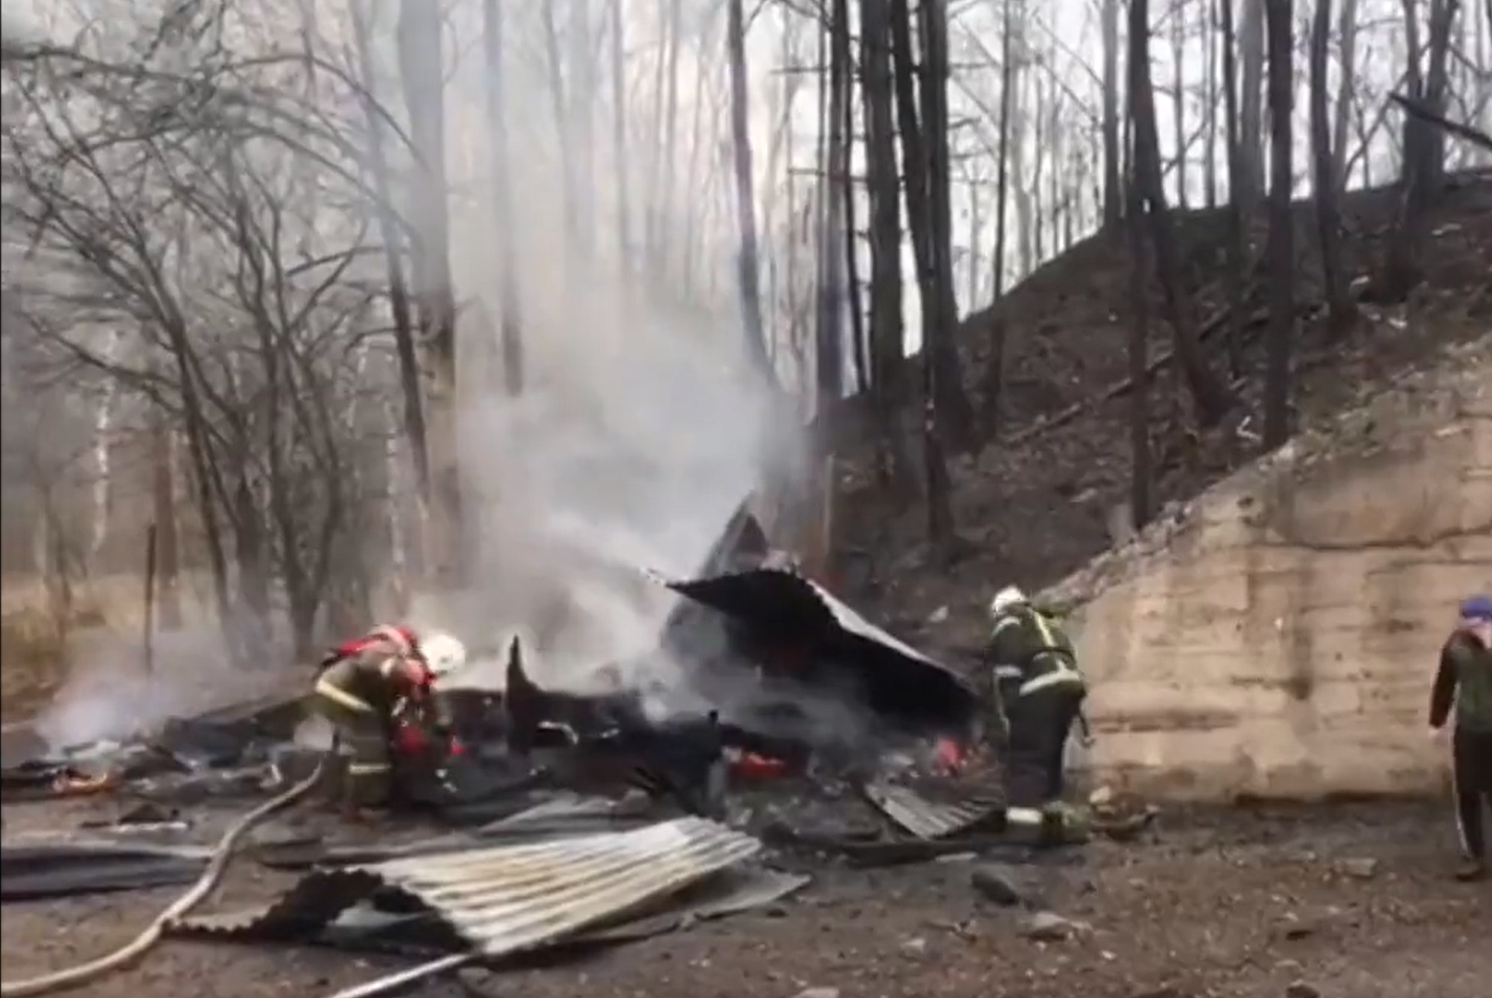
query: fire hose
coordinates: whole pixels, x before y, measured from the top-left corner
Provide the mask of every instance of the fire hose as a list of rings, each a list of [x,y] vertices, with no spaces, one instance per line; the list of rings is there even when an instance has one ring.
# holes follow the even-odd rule
[[[28,980],[0,982],[0,998],[20,998],[50,994],[78,987],[110,972],[123,968],[138,959],[160,940],[166,928],[185,916],[213,891],[225,872],[239,842],[246,833],[271,814],[298,801],[314,788],[320,779],[325,763],[324,758],[305,779],[245,814],[228,829],[218,843],[203,874],[189,890],[164,910],[131,942],[109,954],[79,965]]]

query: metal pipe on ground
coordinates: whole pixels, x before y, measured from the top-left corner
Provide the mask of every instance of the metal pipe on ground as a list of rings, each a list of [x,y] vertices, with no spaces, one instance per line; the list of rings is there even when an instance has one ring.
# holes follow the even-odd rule
[[[253,827],[273,813],[296,802],[314,788],[320,780],[325,760],[305,779],[245,814],[230,827],[219,842],[203,875],[189,890],[164,910],[134,940],[110,954],[79,965],[39,977],[20,981],[0,982],[0,998],[26,998],[57,993],[79,987],[115,970],[122,969],[142,956],[159,941],[166,927],[187,914],[211,893],[225,872],[239,842]]]
[[[454,970],[479,959],[479,954],[472,952],[464,952],[441,957],[432,961],[336,992],[329,998],[369,998],[392,993],[416,982]]]

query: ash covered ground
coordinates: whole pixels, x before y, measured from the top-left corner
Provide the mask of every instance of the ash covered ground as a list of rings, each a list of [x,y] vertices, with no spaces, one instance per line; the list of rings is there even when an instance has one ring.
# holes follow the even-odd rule
[[[1273,996],[1486,998],[1489,967],[1484,931],[1492,912],[1492,885],[1454,883],[1447,875],[1456,852],[1447,804],[1379,803],[1330,806],[1167,811],[1137,842],[1095,842],[1064,858],[993,869],[1025,898],[1009,907],[992,901],[971,884],[978,861],[940,861],[887,869],[855,870],[833,862],[793,861],[815,877],[804,891],[773,907],[539,968],[468,972],[405,992],[429,998],[472,996],[682,998],[724,994],[741,998],[892,998],[896,996],[1084,996],[1088,998],[1269,998]],[[118,998],[190,993],[225,998],[325,995],[407,965],[410,961],[320,949],[169,940],[132,968],[72,993],[91,998]],[[4,964],[6,979],[27,977],[99,955],[136,933],[181,890],[167,889],[5,907]],[[116,809],[101,798],[6,806],[6,834],[73,826]],[[267,900],[295,879],[241,858],[210,905],[220,911]]]

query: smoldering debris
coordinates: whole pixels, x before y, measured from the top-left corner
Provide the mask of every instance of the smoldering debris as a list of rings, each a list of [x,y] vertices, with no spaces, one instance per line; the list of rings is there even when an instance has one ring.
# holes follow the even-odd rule
[[[972,853],[1010,863],[1081,839],[1081,828],[1058,815],[1007,807],[995,748],[983,740],[979,695],[948,667],[874,626],[775,552],[743,504],[693,580],[658,580],[678,598],[645,662],[597,663],[582,692],[531,676],[525,639],[509,640],[500,682],[435,688],[430,702],[403,704],[389,722],[395,791],[392,814],[373,837],[326,814],[307,815],[253,844],[248,854],[267,867],[305,871],[302,882],[265,910],[182,921],[173,931],[218,940],[390,951],[433,961],[368,985],[370,994],[481,958],[490,974],[518,962],[633,940],[783,899],[804,885],[825,862],[856,867],[916,863]],[[6,841],[6,858],[38,857],[33,876],[6,880],[4,900],[142,888],[191,880],[204,868],[203,847],[190,841],[222,821],[223,806],[241,807],[301,781],[336,743],[308,723],[298,695],[170,718],[128,737],[39,752],[3,772],[6,802],[88,793],[120,804],[120,814],[36,841]],[[466,928],[489,916],[453,908],[444,899],[468,894],[514,899],[513,917],[548,919],[559,927],[513,945],[509,934],[473,936]],[[532,879],[561,874],[552,891],[534,890]],[[941,748],[957,743],[957,767]]]
[[[665,636],[675,655],[694,662],[701,668],[743,661],[771,675],[789,677],[810,688],[824,685],[848,690],[870,710],[892,726],[917,733],[971,737],[979,714],[979,697],[972,687],[952,670],[872,624],[818,584],[789,569],[757,568],[691,580],[661,580],[672,590],[723,617],[709,633],[696,640],[689,631],[711,627],[704,619],[676,620]]]

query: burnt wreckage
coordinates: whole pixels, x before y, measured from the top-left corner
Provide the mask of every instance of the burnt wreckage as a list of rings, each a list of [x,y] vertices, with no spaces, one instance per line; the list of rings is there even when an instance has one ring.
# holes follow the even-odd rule
[[[585,696],[543,689],[527,676],[521,643],[515,638],[509,648],[503,710],[485,715],[501,723],[511,755],[544,760],[544,774],[570,786],[619,781],[674,800],[692,814],[719,815],[728,770],[749,773],[802,773],[813,760],[863,786],[876,777],[878,760],[886,748],[924,746],[940,741],[967,745],[980,735],[981,698],[962,676],[875,626],[790,565],[767,544],[765,533],[744,506],[734,514],[693,580],[651,579],[681,596],[663,623],[656,653],[676,663],[702,707],[692,712],[671,711],[660,721],[650,715],[646,688],[619,688],[610,694]]]
[[[406,810],[435,810],[441,833],[431,837],[428,822],[393,822],[372,838],[339,827],[327,841],[311,821],[257,829],[247,849],[265,867],[303,872],[299,883],[264,908],[191,916],[184,905],[205,895],[248,825],[318,787],[325,749],[293,744],[303,712],[295,694],[174,721],[126,744],[95,742],[39,757],[6,744],[3,788],[6,801],[122,791],[143,805],[64,835],[3,842],[0,902],[191,883],[195,885],[148,932],[246,942],[297,942],[430,958],[428,962],[337,993],[333,998],[368,998],[471,963],[497,974],[503,966],[632,940],[777,902],[808,883],[801,860],[830,853],[853,865],[889,865],[971,852],[1020,862],[1035,848],[1086,840],[1090,828],[1055,811],[1009,808],[989,752],[971,752],[953,774],[918,764],[944,755],[941,745],[980,746],[992,702],[950,669],[879,629],[795,569],[742,508],[692,580],[653,579],[678,594],[651,654],[669,661],[689,695],[620,680],[650,671],[613,662],[614,688],[601,696],[546,689],[529,676],[522,642],[509,643],[504,690],[436,688],[437,702],[406,703],[394,757]],[[261,797],[276,792],[235,823],[214,849],[185,839],[214,816],[207,799]],[[405,737],[427,729],[423,709],[438,709],[464,752]],[[29,995],[47,979],[5,984]],[[60,972],[77,979],[103,962]],[[777,777],[753,787],[750,776]]]

